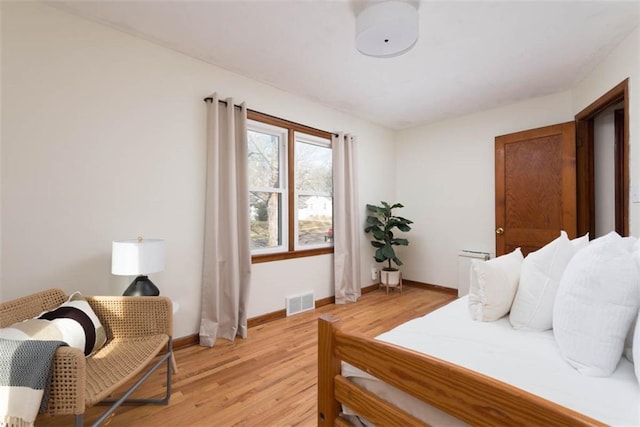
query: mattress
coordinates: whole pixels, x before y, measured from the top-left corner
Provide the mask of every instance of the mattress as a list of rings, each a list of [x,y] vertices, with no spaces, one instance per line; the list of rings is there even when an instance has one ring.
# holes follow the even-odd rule
[[[377,337],[378,340],[394,344],[442,359],[494,378],[610,425],[625,426],[640,426],[640,388],[634,373],[633,364],[623,357],[611,377],[588,377],[580,374],[561,358],[552,330],[541,332],[514,330],[506,317],[494,322],[479,322],[471,320],[468,311],[467,297],[463,297],[423,317],[409,321]],[[400,391],[382,383],[368,374],[343,362],[342,375],[381,395],[385,399],[426,422],[436,425],[447,425],[460,424],[458,420],[433,408],[425,408],[426,404]]]

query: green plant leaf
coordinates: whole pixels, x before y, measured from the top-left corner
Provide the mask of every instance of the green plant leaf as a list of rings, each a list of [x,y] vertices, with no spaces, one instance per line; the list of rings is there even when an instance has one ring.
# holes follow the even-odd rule
[[[409,243],[407,239],[403,238],[396,238],[398,239],[393,239],[392,243],[393,245],[408,246]]]
[[[391,228],[398,226],[398,224],[400,224],[402,223],[395,218],[396,217],[390,217],[388,221],[386,227]]]
[[[383,224],[377,217],[373,216],[368,216],[366,220],[367,223],[370,224],[379,226],[383,226]]]
[[[365,232],[373,232],[378,231],[382,232],[379,225],[373,224],[375,225],[371,225],[365,228]]]
[[[377,250],[374,256],[374,259],[378,262],[383,262],[387,260],[387,259],[382,253],[382,248],[381,248]]]
[[[392,245],[387,243],[384,247],[381,248],[382,253],[385,257],[387,259],[391,259],[395,257],[395,252],[392,246]]]
[[[373,229],[372,231],[375,238],[375,239],[383,241],[386,240],[385,235],[386,237],[386,233],[382,230],[378,229]]]
[[[402,217],[396,216],[395,218],[404,223],[408,224],[412,224],[414,222],[412,221]]]
[[[406,232],[410,231],[411,229],[412,228],[408,225],[403,223],[397,226],[401,231]]]

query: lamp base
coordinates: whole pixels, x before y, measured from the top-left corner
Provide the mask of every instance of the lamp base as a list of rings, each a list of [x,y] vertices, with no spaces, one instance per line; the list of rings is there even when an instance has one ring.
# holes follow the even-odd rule
[[[158,288],[149,280],[148,276],[144,275],[141,275],[136,277],[133,281],[124,292],[122,296],[158,296],[160,293]]]

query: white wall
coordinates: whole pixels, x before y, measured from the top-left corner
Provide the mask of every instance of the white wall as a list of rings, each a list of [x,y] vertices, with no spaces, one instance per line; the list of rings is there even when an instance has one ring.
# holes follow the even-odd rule
[[[615,229],[615,122],[614,111],[621,106],[613,106],[599,114],[594,120],[594,181],[595,203],[595,237],[599,237],[604,235]]]
[[[461,248],[495,253],[494,160],[494,138],[499,135],[572,120],[576,114],[626,78],[630,77],[630,166],[631,184],[640,185],[640,112],[639,57],[639,31],[635,30],[602,63],[571,91],[548,96],[403,131],[397,134],[397,200],[404,204],[403,215],[415,221],[415,225],[409,236],[410,246],[403,251],[404,278],[455,288],[457,284],[457,253]],[[640,204],[634,203],[630,209],[630,229],[632,235],[640,236]]]
[[[214,91],[246,102],[253,109],[329,131],[345,130],[359,136],[361,214],[364,225],[364,202],[394,196],[395,181],[376,171],[387,167],[386,158],[394,156],[394,137],[391,131],[98,24],[92,23],[37,2],[1,2],[2,75],[1,244],[2,254],[0,300],[7,300],[51,287],[91,294],[119,294],[131,279],[110,275],[111,240],[142,236],[167,239],[167,269],[151,277],[163,293],[181,304],[175,323],[175,337],[196,333],[199,325],[205,172],[205,97]],[[254,266],[249,308],[249,318],[284,308],[284,296],[313,288],[318,299],[332,295],[331,255]],[[364,285],[368,284],[369,255],[366,248],[362,256]],[[368,244],[363,233],[363,248]]]
[[[572,120],[571,97],[569,91],[519,103],[399,132],[397,139],[397,199],[405,205],[402,214],[415,222],[413,229],[407,237],[411,244],[403,252],[403,276],[409,279],[453,288],[457,288],[457,253],[462,249],[495,253],[494,164],[494,140],[496,136],[518,131]]]

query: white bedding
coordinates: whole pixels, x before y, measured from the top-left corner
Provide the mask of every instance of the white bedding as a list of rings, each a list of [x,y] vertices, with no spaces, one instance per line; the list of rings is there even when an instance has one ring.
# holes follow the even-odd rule
[[[611,377],[588,377],[579,373],[561,358],[552,331],[532,332],[512,329],[507,317],[494,322],[481,322],[470,320],[467,298],[463,297],[423,317],[412,320],[376,338],[381,341],[391,343],[440,358],[500,380],[591,417],[607,424],[621,426],[640,426],[640,389],[634,373],[633,365],[623,357]],[[392,402],[400,406],[410,402],[410,407],[404,409],[428,422],[438,425],[453,424],[456,420],[436,411],[436,419],[424,419],[435,408],[425,409],[425,404],[415,399],[406,399],[406,395],[393,398],[406,403]],[[358,369],[343,363],[342,374],[360,383],[372,383],[374,378]],[[376,389],[382,385],[376,380]],[[424,406],[418,409],[415,405]]]

